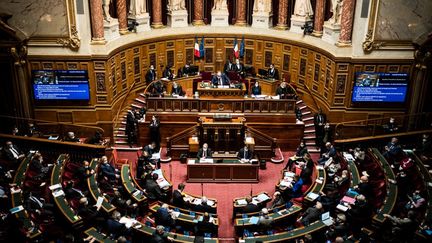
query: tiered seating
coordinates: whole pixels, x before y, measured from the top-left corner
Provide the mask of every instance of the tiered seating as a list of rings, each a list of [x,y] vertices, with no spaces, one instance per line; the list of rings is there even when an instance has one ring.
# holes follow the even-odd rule
[[[24,207],[23,189],[20,189],[23,185],[29,165],[34,154],[34,152],[30,152],[23,160],[17,170],[14,178],[13,182],[16,186],[11,189],[12,208],[15,209],[18,207]],[[16,218],[22,225],[22,230],[27,237],[32,240],[36,239],[42,233],[40,229],[36,227],[34,222],[32,222],[26,209],[24,208],[15,213]]]
[[[385,175],[385,179],[386,193],[383,204],[378,211],[378,212],[373,218],[373,224],[378,228],[384,223],[385,219],[384,214],[391,214],[392,210],[396,203],[397,197],[398,189],[396,184],[389,182],[391,181],[395,181],[395,175],[392,169],[389,164],[379,151],[375,147],[371,151],[375,159],[379,162],[381,167],[384,171]]]
[[[142,190],[137,189],[137,188],[131,179],[130,168],[129,170],[129,165],[127,165],[123,164],[121,168],[121,175],[122,183],[124,187],[129,194],[131,198],[132,198],[137,202],[142,202],[146,200],[147,199]]]
[[[89,165],[91,169],[92,169],[97,173],[95,173],[88,178],[87,177],[87,182],[89,190],[90,193],[94,201],[97,201],[99,197],[103,197],[103,196],[98,186],[97,180],[98,172],[97,174],[98,168],[98,163],[99,159],[95,158],[96,159],[92,159]],[[104,211],[107,212],[111,212],[117,208],[113,205],[104,197],[104,199],[101,206]]]
[[[53,199],[60,211],[64,216],[72,225],[77,227],[82,222],[82,218],[80,216],[76,215],[75,211],[77,208],[78,204],[74,204],[72,201],[68,201],[65,196],[64,192],[62,193],[57,193],[53,192]],[[69,159],[67,154],[61,154],[58,159],[58,164],[54,165],[51,176],[51,186],[58,185],[62,185],[62,175],[64,170],[64,166]]]

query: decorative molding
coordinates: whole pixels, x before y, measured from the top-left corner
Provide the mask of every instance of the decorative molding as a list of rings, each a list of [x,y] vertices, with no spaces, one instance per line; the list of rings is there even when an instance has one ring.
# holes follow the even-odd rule
[[[30,37],[28,45],[31,46],[60,46],[67,47],[76,52],[80,48],[81,41],[78,35],[78,30],[77,32],[75,13],[74,0],[64,0],[66,8],[65,10],[66,14],[65,15],[67,26],[66,26],[68,32],[66,35],[52,36],[38,36]]]

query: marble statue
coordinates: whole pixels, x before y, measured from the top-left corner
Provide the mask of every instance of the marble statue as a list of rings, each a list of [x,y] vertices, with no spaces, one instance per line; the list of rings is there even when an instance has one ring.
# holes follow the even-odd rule
[[[271,5],[272,0],[256,0],[254,3],[253,11],[255,12],[266,13],[270,13],[271,11],[272,6]]]
[[[342,0],[332,0],[331,3],[331,11],[333,14],[331,18],[329,20],[330,23],[335,24],[340,24],[341,18],[340,19],[342,7]]]
[[[140,16],[147,12],[146,0],[130,0],[130,2],[129,15],[134,17],[136,16]]]
[[[111,22],[113,18],[111,17],[109,13],[111,0],[103,0],[103,12],[104,20],[108,22]]]
[[[311,17],[313,14],[313,9],[310,0],[296,0],[294,8],[294,15],[304,17]]]
[[[186,10],[185,4],[185,0],[169,0],[168,4],[167,8],[168,6],[168,11],[175,11],[182,10]]]
[[[227,5],[226,0],[215,0],[214,3],[213,11],[214,10],[227,10]]]

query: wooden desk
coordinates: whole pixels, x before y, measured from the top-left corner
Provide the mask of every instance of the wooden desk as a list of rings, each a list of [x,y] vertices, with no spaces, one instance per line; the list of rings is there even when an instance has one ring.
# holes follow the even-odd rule
[[[244,242],[246,243],[257,242],[290,242],[295,239],[298,238],[303,237],[304,235],[313,233],[322,229],[326,228],[326,225],[320,220],[319,220],[305,227],[303,227],[297,228],[293,230],[280,233],[277,233],[272,235],[268,235],[249,237],[244,238]]]
[[[101,243],[114,243],[117,241],[113,240],[106,235],[99,232],[93,227],[92,227],[88,229],[84,232],[87,236],[91,236],[96,239],[94,240]]]
[[[247,91],[244,83],[241,83],[242,87],[241,89],[237,88],[226,88],[206,87],[201,87],[201,85],[198,85],[197,90],[199,94],[200,98],[211,98],[230,99],[234,99],[243,98]]]
[[[193,153],[197,153],[199,150],[199,142],[198,137],[189,137],[189,152]]]
[[[241,163],[236,159],[232,159],[230,160],[226,159],[221,163],[189,163],[192,161],[197,161],[197,159],[188,159],[187,170],[187,182],[214,182],[237,183],[255,183],[259,182],[259,164]]]
[[[27,230],[31,230],[32,231],[27,231],[28,233],[27,237],[30,239],[34,239],[43,233],[39,229],[39,227],[35,227],[29,216],[25,209],[15,213],[15,216],[20,223],[22,223],[22,227]],[[26,156],[22,161],[16,172],[13,182],[15,184],[20,188],[23,183],[25,179],[28,168],[34,153],[30,152]],[[12,207],[24,206],[23,195],[22,188],[21,192],[11,193]]]
[[[280,80],[270,79],[255,78],[251,78],[249,82],[251,87],[257,80],[261,88],[261,93],[264,95],[268,95],[273,96],[276,94],[276,90],[281,82]]]
[[[396,203],[397,199],[398,190],[397,185],[389,182],[389,180],[397,181],[395,175],[392,169],[389,164],[379,150],[374,147],[371,152],[372,156],[378,161],[382,168],[384,172],[386,180],[387,194],[385,198],[384,203],[381,207],[378,212],[373,218],[373,225],[379,226],[383,224],[386,219],[383,214],[391,214],[392,211]]]
[[[81,217],[77,215],[76,215],[74,211],[69,204],[64,195],[60,196],[54,197],[53,198],[57,206],[64,216],[71,224],[75,225],[82,222]],[[51,181],[51,185],[62,184],[61,175],[62,177],[63,166],[66,162],[67,159],[68,161],[68,156],[65,154],[61,154],[58,159],[58,161],[64,161],[60,164],[55,164],[52,170]]]
[[[131,179],[129,167],[129,165],[123,164],[121,168],[121,177],[123,186],[131,197],[136,201],[139,202],[145,201],[147,199],[146,198],[143,194],[143,192],[137,193],[136,192],[138,191]]]

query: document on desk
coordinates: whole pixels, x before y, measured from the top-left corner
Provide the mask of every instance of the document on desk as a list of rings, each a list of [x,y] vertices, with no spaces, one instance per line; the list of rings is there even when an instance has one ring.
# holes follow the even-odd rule
[[[95,208],[100,208],[101,207],[104,200],[104,197],[99,196],[98,198],[95,206],[97,207]]]
[[[257,224],[259,220],[259,217],[253,216],[249,219],[249,223],[253,224]]]
[[[52,191],[62,188],[61,184],[60,183],[53,185],[49,186],[49,189]]]
[[[25,209],[24,208],[22,205],[19,205],[19,206],[12,208],[9,210],[11,214],[14,214],[19,212]]]
[[[258,195],[257,196],[258,200],[261,202],[265,201],[271,198],[267,195],[268,194],[262,193]]]
[[[151,160],[152,159],[153,160],[159,160],[160,158],[160,153],[156,153],[152,154]]]
[[[213,163],[214,162],[212,158],[208,158],[210,159],[200,159],[200,163]]]
[[[58,198],[56,197],[64,196],[65,195],[63,190],[59,190],[52,192],[53,197]]]
[[[245,199],[239,199],[236,201],[238,205],[247,205],[247,203]]]

